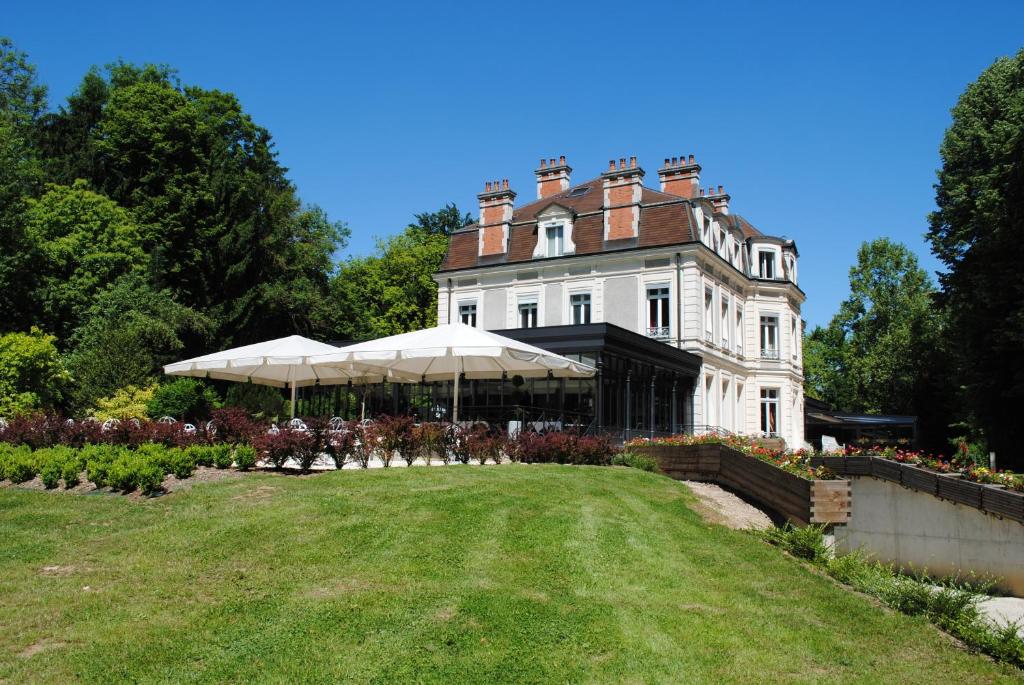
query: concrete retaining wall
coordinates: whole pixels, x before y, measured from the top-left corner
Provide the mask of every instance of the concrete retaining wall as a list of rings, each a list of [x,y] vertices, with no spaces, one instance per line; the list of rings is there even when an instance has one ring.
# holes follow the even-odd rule
[[[859,549],[879,560],[906,568],[913,567],[939,576],[966,573],[987,574],[1000,577],[1002,590],[1024,597],[1024,525],[1014,520],[1002,519],[969,506],[955,503],[881,479],[864,476],[849,476],[853,508],[847,524],[834,526],[836,550],[840,554]]]

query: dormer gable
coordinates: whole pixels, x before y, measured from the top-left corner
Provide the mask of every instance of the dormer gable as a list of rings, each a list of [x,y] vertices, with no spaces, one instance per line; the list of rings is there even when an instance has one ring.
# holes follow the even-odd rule
[[[547,258],[575,254],[576,247],[573,235],[573,229],[576,212],[571,208],[556,202],[552,202],[536,213],[537,228],[536,233],[536,242],[532,253],[533,258]]]

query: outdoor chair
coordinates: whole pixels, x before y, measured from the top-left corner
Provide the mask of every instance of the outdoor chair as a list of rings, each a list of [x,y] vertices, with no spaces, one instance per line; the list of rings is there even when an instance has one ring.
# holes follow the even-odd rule
[[[120,425],[121,421],[115,418],[111,418],[104,421],[101,427],[102,431],[106,432]]]
[[[162,416],[158,421],[158,423],[165,424],[171,424],[178,423],[176,419],[170,416]]]
[[[333,416],[329,421],[329,427],[331,431],[342,431],[344,428],[346,423],[344,419],[337,416]]]
[[[288,422],[288,427],[294,430],[307,431],[308,429],[307,425],[299,418],[293,418]]]
[[[194,434],[197,430],[196,426],[190,423],[185,423],[183,429],[186,434]]]
[[[272,435],[276,435],[280,433],[280,430],[277,425],[272,423],[270,427],[267,432],[267,433]]]

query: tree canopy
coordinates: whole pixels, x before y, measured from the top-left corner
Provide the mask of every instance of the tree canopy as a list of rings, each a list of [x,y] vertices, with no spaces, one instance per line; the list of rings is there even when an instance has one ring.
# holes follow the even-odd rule
[[[862,244],[857,255],[857,262],[850,270],[850,294],[826,328],[817,327],[806,338],[804,348],[804,370],[808,395],[821,399],[838,408],[853,412],[923,415],[924,441],[940,448],[944,446],[946,417],[941,396],[933,397],[933,383],[943,380],[940,354],[943,322],[935,303],[936,291],[927,273],[919,265],[916,256],[903,245],[883,238]]]
[[[965,411],[972,413],[992,447],[1005,458],[1024,463],[1015,442],[1016,411],[1024,397],[1024,313],[1024,243],[1021,239],[1024,234],[1024,49],[1011,58],[1000,58],[967,87],[952,111],[952,122],[940,147],[942,163],[936,187],[937,210],[931,215],[928,236],[934,251],[947,269],[940,277],[943,305],[949,316],[949,329]]]

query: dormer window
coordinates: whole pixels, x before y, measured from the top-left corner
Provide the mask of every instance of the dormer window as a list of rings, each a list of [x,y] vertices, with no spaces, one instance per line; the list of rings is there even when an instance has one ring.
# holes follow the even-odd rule
[[[774,251],[768,250],[760,250],[758,254],[759,258],[759,276],[763,279],[775,279],[775,263],[776,259]]]
[[[564,235],[564,226],[561,224],[546,227],[547,253],[548,257],[562,256],[565,252]]]

